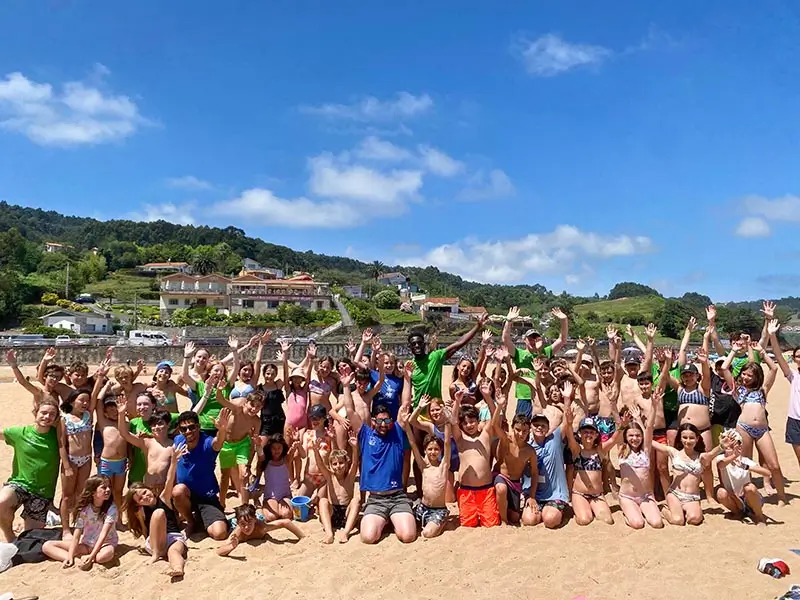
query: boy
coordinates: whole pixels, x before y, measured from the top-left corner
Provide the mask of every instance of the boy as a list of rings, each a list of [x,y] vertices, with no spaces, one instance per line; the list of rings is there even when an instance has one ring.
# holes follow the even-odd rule
[[[136,400],[139,395],[145,393],[147,389],[146,385],[139,382],[135,382],[135,376],[133,371],[128,365],[120,365],[114,369],[114,378],[117,384],[111,389],[111,393],[115,396],[125,395],[127,402],[127,412],[132,415],[136,407]]]
[[[460,464],[460,485],[457,495],[460,525],[467,527],[491,527],[500,525],[500,519],[491,470],[491,448],[493,435],[500,435],[502,419],[506,406],[506,398],[498,393],[495,408],[489,426],[480,431],[478,410],[472,405],[460,407],[457,396],[455,410],[459,410],[459,427],[453,430],[459,452]]]
[[[655,420],[652,440],[658,443],[668,445],[666,424],[663,401],[653,402],[652,399],[654,382],[652,374],[649,370],[641,372],[637,375],[637,381],[639,392],[635,405],[641,410],[645,423],[649,420],[651,411],[655,408]],[[668,492],[671,482],[671,477],[669,472],[668,455],[651,450],[651,477],[658,478],[663,495]],[[663,385],[658,388],[663,391]],[[662,382],[667,381],[662,378]]]
[[[264,539],[268,532],[278,529],[286,529],[296,536],[299,541],[304,535],[298,526],[290,519],[280,519],[267,523],[257,518],[255,507],[249,503],[235,507],[234,512],[237,525],[225,544],[216,550],[217,554],[224,557],[229,555],[241,542]]]
[[[519,523],[523,513],[522,500],[522,478],[525,471],[529,467],[532,480],[538,481],[538,470],[535,451],[528,443],[530,432],[530,420],[525,414],[516,414],[512,421],[512,437],[501,428],[499,432],[499,444],[497,453],[496,470],[493,482],[498,504],[500,519],[502,524]],[[533,525],[531,510],[526,506],[527,525]]]
[[[36,410],[41,400],[48,397],[52,399],[60,405],[61,401],[56,391],[56,387],[58,383],[63,377],[63,368],[58,365],[51,365],[46,369],[44,379],[43,388],[39,388],[28,380],[20,370],[17,361],[15,350],[10,350],[6,352],[6,361],[11,368],[17,382],[33,396],[34,404],[34,410]]]
[[[425,458],[421,455],[413,434],[410,423],[404,423],[403,428],[410,442],[414,459],[422,473],[421,485],[422,493],[421,498],[414,508],[415,517],[422,528],[421,534],[424,540],[439,536],[444,530],[449,513],[446,502],[451,455],[450,448],[451,424],[454,414],[445,408],[444,413],[445,420],[443,441],[434,434],[429,432],[425,437],[423,443]]]
[[[136,396],[136,412],[137,416],[131,418],[129,423],[122,421],[127,427],[126,432],[130,432],[135,436],[139,436],[143,434],[151,435],[151,431],[148,423],[153,414],[156,407],[156,398],[150,393],[146,391]],[[142,482],[147,468],[145,457],[141,445],[133,446],[129,449],[129,460],[130,466],[128,472],[128,486],[135,482]],[[118,408],[118,419],[122,416],[122,412]],[[128,414],[126,402],[126,407],[125,414]]]
[[[127,443],[120,433],[118,426],[118,400],[121,405],[127,401],[123,395],[117,398],[109,394],[102,402],[97,402],[97,398],[110,390],[111,382],[103,383],[105,371],[102,367],[98,372],[92,394],[97,418],[97,429],[100,433],[103,443],[98,470],[98,474],[106,477],[111,481],[114,503],[118,506],[122,506],[123,500],[123,492],[127,467]],[[117,528],[121,527],[120,521]]]
[[[360,496],[354,493],[355,481],[359,466],[358,439],[351,436],[349,443],[352,449],[352,460],[348,460],[348,454],[346,450],[338,449],[331,451],[329,455],[330,468],[327,467],[321,453],[324,438],[314,438],[311,445],[316,463],[327,483],[319,500],[318,508],[325,533],[324,543],[329,544],[334,540],[334,530],[341,529],[338,541],[342,543],[346,543],[358,517],[360,508]]]
[[[134,447],[136,452],[141,456],[142,468],[141,478],[133,479],[133,466],[129,480],[142,481],[158,495],[163,491],[172,455],[172,443],[168,436],[172,416],[167,411],[161,410],[153,411],[146,424],[139,418],[126,422],[127,410],[121,401],[118,405],[118,429],[124,440]],[[137,420],[141,421],[140,426],[133,423]],[[148,435],[139,437],[140,432]]]

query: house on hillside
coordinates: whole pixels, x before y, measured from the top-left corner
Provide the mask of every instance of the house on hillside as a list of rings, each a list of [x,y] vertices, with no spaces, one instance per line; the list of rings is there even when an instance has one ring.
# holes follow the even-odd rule
[[[160,284],[160,315],[162,319],[167,319],[175,309],[186,309],[196,307],[211,307],[220,312],[230,309],[228,286],[231,280],[219,274],[213,274],[205,276],[198,276],[181,273],[175,273],[162,278]]]
[[[179,273],[192,274],[192,268],[187,262],[152,262],[154,263],[149,263],[139,266],[138,269],[143,272],[160,273]]]
[[[399,272],[394,272],[390,273],[383,274],[378,278],[377,282],[382,285],[393,286],[406,286],[406,276]]]
[[[44,242],[44,251],[49,253],[56,252],[61,252],[67,250],[68,248],[72,248],[72,246],[55,242]]]
[[[298,305],[311,311],[320,310],[330,310],[332,306],[332,297],[329,284],[315,281],[312,276],[306,273],[302,273],[286,279],[264,279],[248,273],[239,276],[230,281],[228,288],[231,312],[236,313],[244,312],[259,313],[276,312],[281,304],[288,303]]]
[[[351,285],[349,286],[343,286],[342,289],[346,295],[352,298],[357,298],[361,299],[364,298],[368,298],[368,295],[363,291],[362,286],[358,285]]]
[[[113,333],[113,320],[110,315],[103,315],[93,312],[80,312],[67,309],[59,309],[41,317],[44,326],[67,330],[79,334],[108,334]]]
[[[423,320],[430,314],[442,314],[450,316],[459,314],[459,306],[460,300],[456,297],[435,297],[433,298],[426,298],[421,304],[420,309],[420,313]]]

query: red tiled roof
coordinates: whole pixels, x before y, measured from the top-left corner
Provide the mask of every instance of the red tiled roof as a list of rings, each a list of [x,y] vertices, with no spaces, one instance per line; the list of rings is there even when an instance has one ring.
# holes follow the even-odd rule
[[[460,309],[462,312],[472,314],[482,314],[488,311],[483,307],[469,307],[461,306]]]
[[[452,298],[448,297],[438,297],[436,298],[428,298],[423,301],[423,303],[428,304],[459,304],[459,298],[455,297]]]

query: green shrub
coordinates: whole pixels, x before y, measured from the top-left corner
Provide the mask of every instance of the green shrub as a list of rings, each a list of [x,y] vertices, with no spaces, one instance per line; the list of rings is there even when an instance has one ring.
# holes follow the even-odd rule
[[[59,299],[58,295],[54,293],[44,293],[41,298],[41,303],[45,305],[51,306],[56,305]]]
[[[402,301],[399,295],[392,290],[383,290],[374,295],[372,300],[375,306],[379,309],[398,309],[400,306]]]

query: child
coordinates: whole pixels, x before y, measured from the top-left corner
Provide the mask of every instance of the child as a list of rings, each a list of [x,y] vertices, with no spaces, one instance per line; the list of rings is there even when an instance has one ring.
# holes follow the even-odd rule
[[[74,511],[75,523],[74,535],[71,540],[50,540],[43,544],[42,551],[47,557],[63,563],[63,568],[73,567],[76,557],[86,556],[79,568],[85,571],[90,570],[94,563],[105,564],[114,559],[118,539],[116,530],[114,526],[118,519],[117,508],[114,504],[110,482],[106,476],[93,476],[88,479]]]
[[[172,452],[172,443],[168,436],[169,429],[171,422],[171,413],[161,409],[154,411],[147,421],[147,431],[150,435],[141,437],[130,432],[134,429],[133,424],[126,421],[127,411],[122,403],[118,403],[118,430],[125,441],[135,447],[139,452],[143,452],[143,459],[144,473],[140,479],[129,482],[129,487],[136,483],[142,481],[158,495],[166,485]]]
[[[93,416],[96,401],[89,390],[74,390],[61,405],[62,416],[68,461],[62,464],[62,496],[60,506],[60,513],[62,529],[62,540],[67,541],[71,540],[70,517],[78,490],[82,490],[91,472],[92,460]]]
[[[20,370],[17,361],[15,350],[10,350],[6,352],[6,360],[12,371],[17,382],[33,396],[34,404],[35,408],[43,398],[51,398],[59,405],[59,396],[56,390],[57,386],[64,374],[63,367],[56,365],[49,365],[45,370],[44,376],[45,380],[44,387],[40,388],[29,381]]]
[[[460,407],[456,397],[456,410],[459,410],[459,427],[453,430],[460,456],[460,486],[457,493],[460,525],[467,527],[491,527],[500,525],[500,521],[491,468],[491,447],[492,435],[501,428],[502,416],[505,410],[505,397],[499,394],[496,399],[497,404],[489,426],[480,431],[478,413],[474,406]]]
[[[319,437],[313,440],[312,447],[316,462],[325,478],[327,485],[321,488],[319,499],[319,514],[326,534],[323,542],[329,544],[333,542],[335,529],[341,529],[338,542],[346,543],[358,517],[360,508],[360,496],[353,493],[359,464],[358,441],[356,437],[350,437],[349,442],[352,449],[352,459],[349,459],[347,451],[337,449],[330,452],[328,469],[321,454],[323,442]]]
[[[310,496],[315,503],[317,498],[324,495],[326,482],[320,462],[316,457],[317,453],[311,450],[318,444],[323,464],[332,448],[333,442],[326,429],[328,423],[327,416],[327,410],[323,404],[314,404],[309,411],[309,421],[310,429],[304,433],[299,454],[302,458],[307,458],[303,482],[298,491],[298,495]]]
[[[414,514],[422,529],[421,534],[424,540],[439,536],[444,530],[449,513],[446,505],[446,501],[451,455],[450,449],[452,413],[444,409],[444,436],[442,440],[429,432],[425,437],[423,443],[425,458],[421,455],[412,432],[410,422],[403,422],[404,429],[412,447],[414,458],[422,473],[421,489],[422,493],[421,498],[414,508]],[[405,406],[402,410],[409,410]]]
[[[188,396],[184,389],[171,379],[173,372],[173,364],[169,361],[162,361],[156,365],[156,370],[153,379],[153,384],[147,389],[156,399],[158,407],[166,410],[171,413],[178,413],[177,394]]]
[[[69,395],[76,390],[81,389],[87,389],[91,390],[94,384],[94,380],[88,376],[88,366],[83,361],[75,361],[69,365],[66,370],[66,376],[68,383],[59,380],[55,385],[54,390],[63,402]],[[46,351],[37,369],[37,380],[44,386],[47,381],[47,377],[48,367],[53,366],[63,372],[63,367],[56,365],[52,365],[52,361],[55,359],[57,351],[54,347],[50,347]],[[106,353],[106,361],[110,362],[113,348],[109,348]]]
[[[127,401],[127,408],[129,413],[133,415],[136,405],[136,400],[139,395],[146,392],[146,385],[140,382],[135,382],[135,376],[133,371],[128,365],[120,365],[114,369],[114,378],[116,383],[110,391],[115,396],[125,396]]]
[[[105,368],[100,368],[93,392],[93,400],[96,404],[97,426],[102,436],[103,444],[98,471],[99,475],[109,478],[111,482],[115,501],[122,503],[127,465],[127,443],[120,433],[118,426],[118,416],[117,399],[128,406],[129,400],[123,393],[116,399],[110,395],[104,398],[102,404],[96,400],[103,392],[108,392],[111,388],[111,382],[103,383]]]
[[[286,462],[291,462],[299,451],[300,445],[299,441],[293,441],[291,449],[282,435],[275,434],[268,439],[267,448],[269,459],[265,458],[266,463],[264,471],[265,482],[262,509],[262,513],[266,521],[270,522],[280,519],[292,518],[293,512],[290,501],[292,497],[288,466]]]
[[[252,540],[264,539],[268,532],[283,528],[288,530],[296,536],[298,540],[305,536],[298,526],[290,519],[280,519],[267,523],[258,518],[255,507],[249,503],[235,507],[234,511],[236,526],[225,544],[216,550],[217,554],[224,557],[229,555],[240,543]]]
[[[290,373],[288,359],[290,346],[288,340],[281,340],[284,383],[286,396],[286,414],[284,434],[284,439],[293,439],[297,431],[301,438],[308,425],[309,384],[311,371],[316,355],[316,345],[310,342],[305,353],[307,360],[305,370],[295,367]],[[302,473],[302,461],[299,456],[293,457],[289,464],[289,472],[290,480],[296,487],[300,487],[300,480]]]
[[[532,480],[538,481],[538,470],[536,452],[528,443],[531,429],[530,420],[525,414],[517,414],[512,421],[512,437],[501,428],[499,432],[499,442],[493,482],[498,504],[500,519],[502,524],[519,523],[523,515],[522,492],[522,479],[525,472],[529,470]],[[525,506],[527,519],[522,524],[533,525],[532,512]]]
[[[136,415],[131,417],[129,423],[123,422],[123,425],[128,427],[128,429],[134,436],[150,435],[151,431],[148,423],[157,405],[156,397],[152,393],[145,391],[136,396]],[[130,448],[129,457],[128,485],[133,483],[142,481],[147,469],[145,457],[140,445]],[[118,402],[118,418],[122,413]],[[128,414],[126,405],[125,415]]]
[[[172,491],[174,486],[178,459],[187,452],[186,444],[169,448],[169,462],[165,482],[158,491],[144,483],[133,483],[127,491],[123,506],[130,529],[135,538],[145,537],[145,549],[152,557],[150,563],[154,564],[165,557],[171,568],[165,573],[174,580],[182,577],[184,573],[185,556],[187,551],[186,538],[180,527],[178,516],[172,501]],[[169,414],[162,411],[156,413]]]
[[[445,412],[445,404],[441,398],[432,398],[423,394],[417,407],[410,416],[410,423],[413,427],[444,441],[444,428],[446,423]],[[449,452],[450,456],[447,477],[447,484],[446,497],[448,502],[455,502],[455,474],[460,470],[460,462],[458,448],[452,434],[449,445]],[[419,417],[427,409],[429,420],[420,421]],[[423,443],[423,448],[427,445]]]
[[[219,383],[223,383],[222,394],[225,398],[229,397],[235,381],[239,366],[239,340],[232,335],[228,340],[228,345],[232,349],[233,365],[229,376],[226,367],[221,361],[208,362],[208,378],[204,380],[194,379],[190,373],[189,360],[195,350],[194,342],[187,342],[184,348],[184,359],[182,369],[182,378],[190,390],[195,393],[199,401],[192,410],[198,414],[201,430],[205,432],[213,432],[215,428],[215,422],[223,407],[217,399],[217,394],[210,390]]]
[[[750,516],[757,525],[766,525],[766,520],[762,511],[763,500],[757,488],[751,481],[750,472],[769,478],[771,471],[741,454],[743,446],[741,433],[733,429],[725,431],[720,437],[720,444],[724,450],[724,456],[717,456],[714,460],[721,485],[717,490],[717,501],[729,509],[734,517],[738,519]]]
[[[223,406],[231,409],[231,417],[228,427],[227,437],[219,454],[219,465],[221,470],[220,503],[225,508],[229,476],[237,492],[243,505],[249,503],[249,491],[250,465],[253,453],[252,439],[258,432],[261,424],[260,415],[263,405],[263,398],[259,392],[250,392],[244,397],[236,397],[228,400],[224,397],[223,390],[217,388],[217,401]]]

